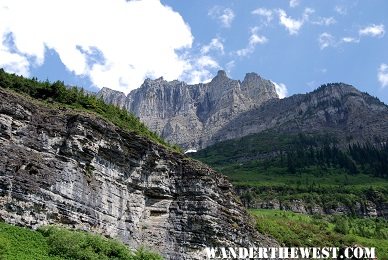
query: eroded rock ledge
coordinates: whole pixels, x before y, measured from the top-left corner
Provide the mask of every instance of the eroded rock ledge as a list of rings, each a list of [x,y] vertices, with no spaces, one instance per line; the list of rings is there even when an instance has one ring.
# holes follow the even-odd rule
[[[179,154],[170,151],[140,136],[124,131],[96,116],[63,108],[47,108],[39,103],[0,88],[0,217],[7,222],[34,228],[43,225],[58,223],[120,239],[132,247],[145,245],[160,252],[168,259],[203,259],[203,247],[208,246],[263,246],[274,245],[274,241],[259,234],[255,230],[244,208],[237,198],[230,183],[221,175],[204,165]]]

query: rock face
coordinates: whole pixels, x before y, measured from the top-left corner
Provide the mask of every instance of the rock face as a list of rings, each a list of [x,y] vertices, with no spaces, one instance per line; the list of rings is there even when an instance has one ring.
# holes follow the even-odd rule
[[[126,97],[123,93],[104,88],[96,95],[103,98],[105,102],[123,107],[137,116],[152,130],[158,133],[169,141],[180,145],[186,149],[200,149],[214,143],[214,135],[228,123],[242,113],[258,107],[267,101],[273,99],[278,99],[274,84],[267,80],[263,79],[255,73],[248,73],[242,82],[228,78],[224,71],[219,71],[217,75],[211,82],[204,84],[191,85],[178,81],[167,82],[161,78],[154,80],[147,79],[140,88],[132,91]]]
[[[388,218],[388,202],[381,202],[377,203],[363,198],[351,205],[338,202],[336,204],[324,205],[324,200],[311,202],[312,201],[306,201],[302,199],[289,199],[285,200],[273,199],[264,199],[259,196],[248,199],[247,201],[243,196],[241,199],[243,203],[247,208],[256,209],[269,209],[293,211],[293,212],[306,214],[331,215],[344,215],[364,217],[379,217]],[[236,189],[239,195],[245,192],[254,190],[254,188],[240,187]]]
[[[240,137],[270,129],[283,132],[302,132],[306,133],[329,132],[334,134],[351,142],[361,142],[370,141],[375,142],[375,138],[388,138],[388,107],[377,99],[359,91],[352,86],[342,83],[328,84],[308,94],[301,94],[278,100],[274,85],[269,81],[263,79],[254,73],[248,73],[242,82],[235,80],[229,79],[223,71],[219,71],[218,75],[208,84],[189,85],[178,81],[167,82],[161,78],[156,80],[146,80],[140,88],[133,91],[126,96],[122,93],[104,88],[98,94],[107,102],[123,107],[137,115],[150,128],[164,137],[169,141],[180,145],[186,149],[201,149],[218,142]]]
[[[388,139],[388,106],[381,102],[377,99],[359,91],[352,86],[341,83],[330,84],[325,85],[310,93],[306,94],[301,94],[282,99],[272,99],[259,107],[240,114],[233,119],[213,135],[213,140],[217,142],[260,132],[271,129],[277,132],[288,133],[329,133],[337,137],[340,143],[347,145],[347,143],[358,142],[363,143],[367,141],[373,143]]]
[[[237,198],[230,183],[224,177],[205,166],[180,154],[171,152],[148,140],[120,129],[100,118],[87,114],[82,114],[66,109],[51,109],[0,88],[0,218],[8,222],[35,228],[39,226],[55,223],[95,232],[119,239],[133,247],[144,245],[160,252],[168,259],[204,259],[204,246],[264,246],[277,245],[272,241],[256,232],[247,213]],[[189,89],[181,90],[172,88],[174,91],[163,97],[168,104],[170,98],[180,99],[179,91],[186,91],[187,96],[191,93]],[[162,109],[148,111],[153,115],[170,115],[174,109],[167,106]],[[132,95],[163,95],[156,90],[143,93],[139,90]],[[224,80],[235,86],[233,82],[221,76],[217,80]],[[139,109],[144,103],[130,103]],[[148,82],[145,87],[153,88],[154,82]],[[181,110],[188,108],[182,104]]]

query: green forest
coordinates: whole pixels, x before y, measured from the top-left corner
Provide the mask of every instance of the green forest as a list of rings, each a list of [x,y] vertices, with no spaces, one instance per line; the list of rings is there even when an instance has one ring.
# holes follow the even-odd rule
[[[246,206],[257,199],[264,200],[278,199],[284,206],[294,200],[302,200],[310,209],[319,204],[327,213],[341,204],[349,208],[351,213],[356,214],[355,205],[365,206],[366,201],[371,201],[379,207],[388,201],[388,147],[386,141],[380,140],[373,144],[367,143],[363,144],[355,143],[345,146],[338,141],[334,135],[328,133],[317,135],[274,133],[276,132],[266,132],[219,143],[191,155],[191,156],[208,164],[229,177],[240,192],[241,197]]]

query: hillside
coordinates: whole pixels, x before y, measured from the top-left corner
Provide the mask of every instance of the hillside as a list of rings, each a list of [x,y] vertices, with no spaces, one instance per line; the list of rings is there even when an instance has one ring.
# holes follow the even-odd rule
[[[74,228],[101,234],[118,239],[133,248],[143,245],[161,253],[166,259],[203,259],[204,246],[265,246],[276,245],[275,241],[258,233],[252,224],[252,220],[238,199],[232,185],[225,177],[206,166],[166,147],[162,141],[154,141],[146,136],[153,134],[146,129],[138,130],[142,125],[123,110],[113,110],[121,121],[107,121],[103,113],[115,108],[102,105],[98,99],[84,95],[77,90],[63,88],[57,83],[42,83],[3,73],[1,79],[0,102],[0,217],[6,222],[34,228],[50,224],[61,224]],[[92,101],[98,102],[96,106],[88,107]]]
[[[324,85],[311,93],[296,95],[280,100],[271,100],[254,109],[241,114],[224,126],[213,138],[219,142],[200,151],[192,156],[210,165],[231,178],[238,190],[246,206],[254,208],[265,208],[286,209],[306,213],[332,214],[337,213],[366,216],[388,216],[388,149],[387,145],[388,135],[388,107],[377,99],[350,86],[342,83]],[[244,137],[233,139],[239,133]]]
[[[143,248],[133,251],[123,244],[118,241],[112,239],[108,239],[98,235],[94,235],[86,232],[70,230],[64,228],[54,227],[43,227],[36,230],[32,230],[27,228],[19,227],[0,222],[0,259],[15,260],[33,259],[46,260],[84,259],[93,259],[106,260],[110,259],[121,260],[162,260],[162,257]]]
[[[235,185],[245,205],[251,208],[262,208],[285,209],[303,213],[318,214],[332,214],[336,213],[352,215],[388,217],[388,147],[386,142],[375,144],[353,144],[344,149],[342,141],[332,134],[295,134],[266,131],[258,134],[253,134],[242,138],[225,141],[206,148],[191,156],[206,163],[222,173],[228,176]]]

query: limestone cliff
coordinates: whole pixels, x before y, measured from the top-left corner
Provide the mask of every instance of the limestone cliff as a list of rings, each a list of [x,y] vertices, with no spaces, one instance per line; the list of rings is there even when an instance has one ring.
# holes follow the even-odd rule
[[[144,245],[162,253],[167,259],[203,259],[203,250],[205,246],[229,246],[274,245],[273,241],[256,232],[246,211],[236,197],[231,184],[222,176],[206,166],[177,153],[172,152],[144,138],[123,130],[96,116],[63,108],[49,108],[39,103],[0,88],[0,217],[7,222],[35,228],[41,225],[57,223],[118,238],[133,247]],[[204,95],[199,89],[203,86],[192,86],[185,89],[175,89],[172,85],[170,93],[164,93],[163,99],[166,103],[194,93],[188,90],[196,87],[199,95]],[[159,106],[154,103],[154,110],[144,110],[144,113],[161,116],[180,111],[188,111],[191,104],[178,107]],[[163,95],[155,87],[153,91],[137,91],[132,95]],[[240,85],[221,76],[217,80],[224,80],[231,83],[230,99],[234,98],[232,89]],[[206,94],[209,106],[214,106],[212,94]],[[140,111],[143,103],[129,103]],[[150,82],[143,87],[153,88],[159,82]],[[245,84],[246,91],[255,91]],[[156,100],[149,99],[150,104]],[[205,106],[206,102],[197,106]]]
[[[242,82],[228,78],[224,71],[219,71],[217,75],[211,82],[204,84],[189,85],[179,81],[166,81],[161,78],[154,80],[147,79],[139,89],[135,89],[126,96],[123,93],[104,88],[98,93],[105,101],[125,108],[137,116],[152,130],[158,133],[169,141],[178,144],[187,149],[200,149],[214,143],[213,135],[229,122],[242,113],[258,107],[265,102],[272,99],[278,99],[274,84],[268,80],[263,79],[255,73],[248,73]]]

